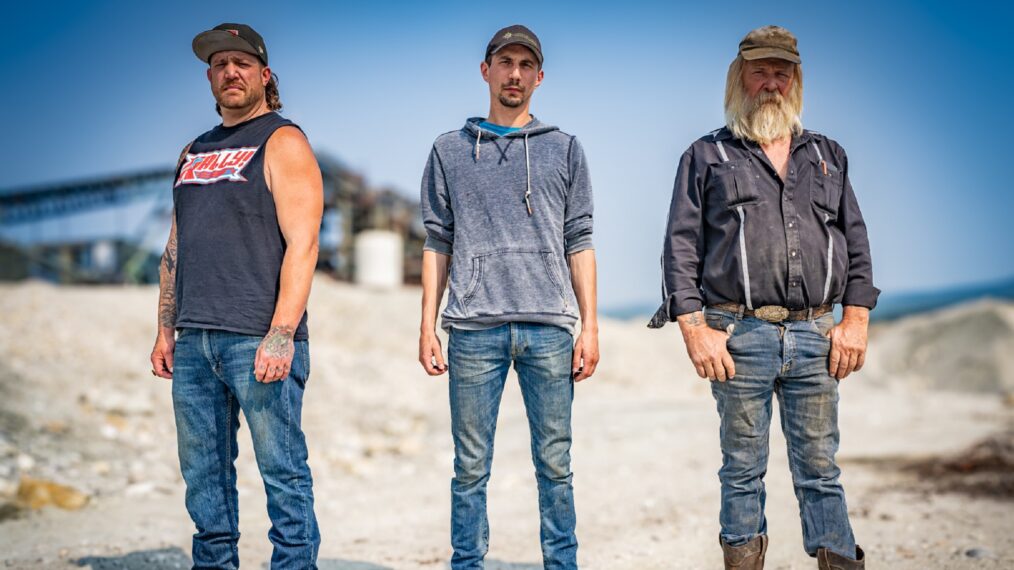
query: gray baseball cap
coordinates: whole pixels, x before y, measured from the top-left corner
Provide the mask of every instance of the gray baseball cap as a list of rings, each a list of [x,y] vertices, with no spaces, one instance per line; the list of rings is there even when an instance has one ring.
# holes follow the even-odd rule
[[[223,23],[210,30],[200,33],[193,39],[192,48],[196,56],[206,63],[210,63],[210,59],[213,54],[222,51],[241,51],[258,57],[264,64],[268,66],[268,58],[267,49],[261,36],[251,27],[245,24]]]
[[[522,45],[532,50],[541,66],[543,62],[543,56],[539,39],[531,30],[522,25],[513,25],[497,31],[488,44],[485,55],[486,59],[508,45],[517,44]]]

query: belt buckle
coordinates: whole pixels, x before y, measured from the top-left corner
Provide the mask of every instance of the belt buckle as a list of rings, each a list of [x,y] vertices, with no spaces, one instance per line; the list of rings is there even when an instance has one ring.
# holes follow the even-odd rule
[[[778,323],[787,319],[789,315],[789,310],[785,307],[773,305],[767,305],[759,308],[754,311],[754,316],[771,323]]]

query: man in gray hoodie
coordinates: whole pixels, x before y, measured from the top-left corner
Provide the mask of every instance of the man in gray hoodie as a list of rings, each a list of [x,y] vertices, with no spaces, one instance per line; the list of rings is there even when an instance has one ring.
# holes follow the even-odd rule
[[[489,85],[490,107],[488,118],[468,118],[463,128],[439,136],[434,143],[422,178],[421,205],[427,235],[423,258],[423,294],[419,360],[429,375],[448,373],[452,427],[455,451],[451,522],[452,570],[481,569],[489,546],[486,496],[499,403],[511,364],[516,369],[529,421],[539,495],[542,549],[545,569],[576,569],[575,515],[570,460],[573,385],[593,374],[599,358],[595,282],[595,260],[592,245],[592,193],[584,153],[576,138],[529,115],[530,97],[543,79],[541,44],[533,32],[517,24],[498,31],[489,42],[480,72]],[[446,365],[435,329],[438,309],[449,277],[449,294],[441,325],[450,334]],[[575,343],[574,337],[580,317],[581,328]]]

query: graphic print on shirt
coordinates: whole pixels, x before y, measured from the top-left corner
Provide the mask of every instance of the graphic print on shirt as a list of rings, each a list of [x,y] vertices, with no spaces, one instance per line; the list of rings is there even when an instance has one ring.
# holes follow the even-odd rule
[[[225,149],[196,154],[187,154],[178,179],[173,187],[178,187],[183,184],[210,184],[224,180],[239,182],[248,181],[241,175],[242,171],[255,155],[260,147],[243,147],[245,148]]]

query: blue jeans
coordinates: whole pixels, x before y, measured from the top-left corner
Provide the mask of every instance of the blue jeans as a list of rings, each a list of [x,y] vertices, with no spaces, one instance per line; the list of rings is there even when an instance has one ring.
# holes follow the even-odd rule
[[[720,438],[724,462],[719,472],[722,498],[720,520],[722,539],[730,545],[741,545],[766,532],[764,479],[769,455],[769,430],[772,413],[772,395],[777,394],[782,428],[787,444],[789,466],[800,511],[805,552],[814,557],[818,548],[825,548],[849,558],[855,558],[855,541],[848,517],[844,491],[839,481],[840,470],[834,461],[839,442],[838,417],[838,382],[828,371],[830,340],[824,335],[835,324],[831,313],[815,319],[776,324],[719,310],[706,309],[707,326],[720,330],[734,330],[726,345],[735,364],[735,378],[711,384],[721,421]]]
[[[455,458],[452,485],[451,541],[454,552],[451,561],[452,570],[481,569],[488,549],[489,529],[486,506],[486,487],[489,480],[498,410],[509,369],[513,363],[518,376],[531,431],[531,448],[538,486],[543,560],[546,570],[576,569],[576,527],[570,459],[573,382],[571,375],[573,338],[567,330],[550,325],[527,323],[510,323],[491,329],[476,331],[451,329],[449,341],[449,391]]]
[[[282,380],[267,384],[257,382],[254,376],[254,357],[262,337],[212,330],[186,328],[179,333],[175,349],[172,391],[182,475],[186,483],[186,507],[198,530],[193,538],[192,553],[195,569],[239,568],[238,497],[234,462],[238,453],[236,437],[241,409],[248,422],[257,463],[266,489],[268,513],[272,523],[268,536],[274,547],[271,569],[315,569],[320,537],[313,509],[312,478],[307,462],[308,452],[300,425],[303,393],[309,373],[308,341],[296,341],[290,375]]]

